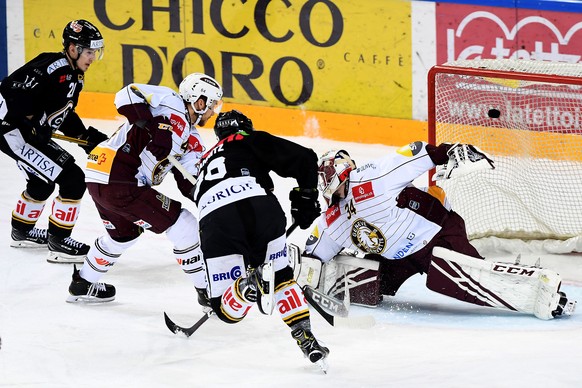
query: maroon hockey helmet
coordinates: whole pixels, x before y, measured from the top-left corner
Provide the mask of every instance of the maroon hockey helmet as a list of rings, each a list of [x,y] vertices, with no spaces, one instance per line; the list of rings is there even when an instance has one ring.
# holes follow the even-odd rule
[[[333,198],[342,184],[348,180],[350,172],[356,168],[355,162],[351,158],[346,150],[330,150],[320,157],[318,163],[318,188],[329,205],[329,204],[333,203]],[[347,187],[344,184],[344,189]]]

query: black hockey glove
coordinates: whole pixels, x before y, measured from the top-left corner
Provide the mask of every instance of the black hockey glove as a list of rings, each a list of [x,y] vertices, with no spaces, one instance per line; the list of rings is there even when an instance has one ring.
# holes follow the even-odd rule
[[[80,145],[81,149],[82,147],[88,155],[94,148],[96,146],[103,141],[107,140],[108,136],[95,128],[91,126],[89,126],[84,134],[83,134],[78,137],[82,140],[86,140],[88,144],[86,145]]]
[[[171,152],[173,141],[172,142],[173,127],[169,119],[162,116],[156,116],[147,122],[144,126],[151,136],[151,140],[145,148],[154,155],[158,161],[166,158],[169,154]]]
[[[294,222],[302,229],[306,229],[310,227],[314,220],[320,216],[321,212],[321,208],[318,199],[318,193],[317,189],[302,189],[297,187],[290,191],[289,197],[291,204],[291,214]]]
[[[50,142],[53,131],[51,127],[47,125],[41,125],[30,120],[24,119],[19,123],[18,128],[20,129],[23,136],[30,144],[37,146],[44,146]]]
[[[44,145],[48,144],[51,139],[52,134],[53,132],[52,128],[47,125],[42,125],[44,126],[38,126],[34,128],[33,129],[32,134],[33,132],[33,138],[35,143],[40,145]]]

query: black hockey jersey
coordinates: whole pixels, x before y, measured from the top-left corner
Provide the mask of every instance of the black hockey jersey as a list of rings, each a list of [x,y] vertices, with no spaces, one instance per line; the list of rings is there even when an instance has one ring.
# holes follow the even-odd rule
[[[317,157],[313,150],[262,131],[254,131],[249,133],[239,132],[229,136],[219,142],[201,158],[198,179],[194,193],[194,199],[200,212],[200,219],[218,208],[236,201],[255,196],[271,195],[274,188],[269,172],[273,171],[280,176],[295,178],[299,186],[303,188],[315,188],[317,184]]]
[[[58,130],[66,135],[75,137],[84,132],[86,128],[74,110],[78,102],[79,95],[84,85],[84,73],[78,69],[73,69],[63,52],[41,54],[15,71],[3,80],[0,85],[0,118],[14,126],[18,126],[21,130],[30,127],[22,124],[29,116],[33,126],[48,124],[53,130]]]

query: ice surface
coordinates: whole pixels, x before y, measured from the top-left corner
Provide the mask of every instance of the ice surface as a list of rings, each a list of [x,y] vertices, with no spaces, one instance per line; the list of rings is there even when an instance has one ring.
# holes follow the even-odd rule
[[[0,386],[72,387],[408,387],[573,387],[582,385],[582,312],[559,320],[545,321],[514,313],[468,305],[431,292],[424,287],[425,277],[418,275],[411,278],[394,298],[387,298],[376,310],[353,306],[351,315],[374,315],[377,323],[370,329],[333,328],[313,311],[313,331],[331,350],[327,376],[306,360],[277,315],[265,316],[254,310],[239,324],[229,326],[212,318],[189,339],[174,335],[164,326],[164,310],[178,325],[189,326],[202,316],[194,290],[173,258],[171,245],[164,236],[147,232],[136,245],[129,249],[103,279],[117,287],[117,299],[111,303],[91,306],[65,303],[73,266],[46,263],[46,252],[10,248],[10,214],[25,182],[11,159],[0,153],[0,334],[3,343],[0,352]],[[566,280],[562,290],[582,302],[582,257],[575,255],[557,257],[542,256],[542,263],[559,271]],[[298,142],[312,148],[319,154],[331,148],[346,148],[359,164],[395,148],[379,145],[362,145],[307,138],[294,138]],[[73,238],[89,243],[105,232],[90,197],[86,194]],[[275,177],[276,193],[285,209],[289,208],[287,196],[295,181]],[[181,198],[172,178],[168,177],[159,190],[176,199]],[[89,120],[85,122],[113,133],[117,122]],[[302,247],[309,231],[296,230],[288,240]],[[85,153],[76,146],[61,142],[84,166]],[[208,147],[214,143],[212,131],[202,129]],[[522,258],[522,263],[538,259],[533,253]],[[184,198],[184,205],[194,211],[194,206]],[[46,226],[47,210],[39,225]],[[419,182],[426,185],[425,176]]]

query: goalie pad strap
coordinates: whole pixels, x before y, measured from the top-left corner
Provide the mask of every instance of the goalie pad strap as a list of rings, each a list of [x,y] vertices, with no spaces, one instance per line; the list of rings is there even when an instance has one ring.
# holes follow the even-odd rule
[[[397,198],[397,206],[400,208],[406,208],[418,214],[424,218],[438,225],[443,225],[446,221],[450,212],[442,205],[441,201],[430,194],[415,187],[407,187],[401,191]]]

